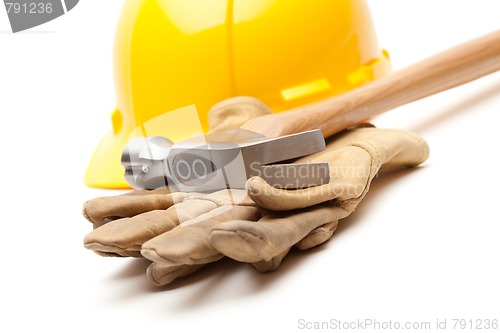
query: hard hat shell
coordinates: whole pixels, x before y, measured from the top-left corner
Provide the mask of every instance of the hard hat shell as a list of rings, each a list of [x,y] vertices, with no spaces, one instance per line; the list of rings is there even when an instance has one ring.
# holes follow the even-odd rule
[[[112,116],[113,130],[104,137],[97,149],[86,174],[85,184],[92,187],[113,188],[127,188],[120,159],[123,148],[136,128],[164,113],[195,104],[203,130],[208,130],[207,113],[211,106],[224,99],[235,96],[252,96],[258,98],[276,112],[299,106],[343,92],[380,77],[390,71],[388,53],[379,48],[369,9],[364,0],[202,0],[127,0],[123,7],[115,38],[114,63],[117,107]],[[147,135],[163,135],[174,141],[193,135],[190,128],[175,127]]]

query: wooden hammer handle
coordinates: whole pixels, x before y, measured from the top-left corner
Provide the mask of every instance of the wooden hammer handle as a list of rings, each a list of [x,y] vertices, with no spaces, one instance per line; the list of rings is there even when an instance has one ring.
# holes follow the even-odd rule
[[[321,129],[325,138],[376,115],[403,105],[471,81],[500,69],[500,30],[452,48],[413,65],[349,92],[298,108],[253,119],[241,127],[270,137],[276,137],[314,129]]]

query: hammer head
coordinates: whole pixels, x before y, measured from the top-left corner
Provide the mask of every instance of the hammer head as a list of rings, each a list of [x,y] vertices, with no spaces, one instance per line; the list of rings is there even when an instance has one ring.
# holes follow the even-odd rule
[[[163,137],[142,137],[131,140],[124,149],[122,157],[122,164],[125,168],[125,178],[132,187],[138,189],[152,189],[168,185],[173,190],[188,192],[209,192],[229,188],[244,188],[247,179],[254,176],[259,176],[267,180],[272,186],[280,188],[301,188],[329,183],[328,163],[294,164],[275,165],[275,163],[288,161],[323,150],[326,146],[321,130],[315,130],[274,138],[267,138],[259,134],[241,129],[231,129],[214,134],[204,135],[196,135],[188,139],[174,143]]]

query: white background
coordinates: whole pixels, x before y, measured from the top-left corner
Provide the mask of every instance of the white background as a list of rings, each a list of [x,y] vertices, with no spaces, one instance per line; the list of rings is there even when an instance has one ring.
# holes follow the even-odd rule
[[[114,30],[122,1],[83,0],[72,11],[56,20],[23,33],[11,34],[4,9],[0,8],[0,172],[3,195],[2,204],[0,299],[3,308],[0,323],[0,331],[88,331],[101,332],[108,328],[116,332],[214,330],[219,332],[298,331],[298,320],[321,321],[372,318],[381,321],[434,321],[447,319],[451,329],[451,318],[500,319],[500,254],[498,205],[499,167],[500,73],[390,112],[374,122],[380,127],[397,127],[421,134],[431,145],[431,157],[420,169],[392,174],[375,180],[373,188],[359,209],[345,221],[330,242],[314,250],[290,255],[278,271],[270,274],[258,274],[249,266],[228,261],[219,262],[167,288],[151,287],[145,277],[146,262],[140,260],[101,258],[83,248],[82,238],[92,228],[81,215],[82,202],[98,195],[110,195],[116,192],[85,188],[82,181],[87,164],[99,140],[110,127],[109,116],[114,106],[114,90],[112,72],[112,45]],[[500,28],[500,1],[423,1],[371,0],[370,4],[381,46],[389,50],[396,70],[461,42]]]

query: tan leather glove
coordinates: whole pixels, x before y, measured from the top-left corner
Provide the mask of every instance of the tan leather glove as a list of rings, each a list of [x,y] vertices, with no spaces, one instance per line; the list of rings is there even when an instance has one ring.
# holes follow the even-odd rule
[[[207,231],[212,225],[233,220],[257,220],[262,216],[261,210],[246,194],[245,190],[233,190],[221,191],[211,194],[189,193],[169,193],[163,189],[149,191],[134,191],[129,194],[117,196],[97,198],[84,204],[84,215],[97,227],[84,238],[84,246],[103,256],[123,256],[140,257],[143,244],[148,241],[167,242],[171,246],[163,248],[160,252],[165,259],[160,263],[154,264],[147,271],[152,282],[158,285],[169,283],[178,277],[193,272],[207,263],[218,260],[224,256],[210,246]]]
[[[412,134],[403,131],[368,128],[362,128],[345,132],[331,139],[325,151],[302,159],[299,161],[329,161],[331,176],[330,184],[309,189],[290,191],[274,189],[258,177],[248,181],[248,193],[253,200],[246,198],[243,191],[220,192],[208,195],[177,193],[165,194],[159,190],[112,198],[100,198],[101,204],[97,205],[92,201],[87,204],[86,214],[91,220],[93,215],[101,218],[95,222],[106,220],[105,216],[121,216],[119,206],[126,201],[126,211],[135,214],[146,211],[142,214],[108,223],[88,235],[85,241],[87,247],[101,254],[139,255],[139,251],[146,257],[154,262],[148,269],[148,275],[155,284],[165,284],[180,276],[193,272],[204,264],[218,259],[225,255],[240,261],[253,263],[256,268],[262,271],[275,269],[291,247],[295,245],[301,249],[306,249],[328,240],[333,233],[339,220],[349,215],[367,192],[371,181],[382,165],[395,166],[411,166],[419,164],[427,158],[428,148],[424,141]],[[95,211],[91,213],[89,207],[96,207],[110,211],[111,215]],[[161,210],[148,212],[148,206]],[[269,209],[280,210],[284,212],[274,212]]]
[[[325,151],[301,159],[297,162],[316,161],[329,161],[331,176],[330,184],[309,189],[293,191],[277,190],[258,177],[249,180],[247,186],[249,198],[243,190],[222,191],[208,195],[195,193],[170,193],[165,189],[150,191],[134,191],[121,196],[97,198],[84,204],[84,216],[93,223],[95,230],[85,237],[85,246],[99,254],[107,256],[144,256],[153,261],[148,270],[148,275],[153,283],[160,285],[168,283],[179,277],[195,271],[207,263],[217,260],[226,255],[240,261],[249,262],[260,271],[274,270],[294,244],[301,249],[306,249],[322,243],[331,237],[337,226],[338,220],[350,214],[367,192],[371,181],[382,165],[405,166],[418,165],[428,156],[428,147],[421,139],[406,132],[374,129],[357,129],[343,133],[329,140]],[[257,100],[245,97],[225,101],[214,107],[209,116],[213,131],[238,127],[250,118],[271,112]]]
[[[411,133],[398,130],[370,128],[360,128],[346,131],[329,139],[326,150],[300,159],[296,162],[328,161],[331,179],[329,184],[300,190],[282,190],[274,188],[257,176],[247,181],[247,190],[249,197],[261,207],[283,212],[282,214],[272,213],[263,217],[257,224],[246,221],[232,221],[212,227],[210,231],[210,241],[213,247],[223,254],[236,260],[247,262],[266,261],[281,254],[294,245],[302,249],[307,249],[330,238],[339,219],[345,218],[352,213],[369,190],[371,182],[382,167],[410,167],[418,165],[426,160],[429,154],[428,144],[419,137]],[[321,229],[327,226],[326,230]]]
[[[84,238],[84,246],[103,256],[127,256],[138,257],[142,255],[154,262],[147,269],[148,276],[155,285],[164,285],[181,276],[194,272],[206,264],[220,259],[224,256],[211,243],[211,230],[229,221],[284,221],[288,219],[321,219],[321,225],[303,239],[301,248],[307,248],[320,244],[329,238],[337,226],[337,220],[329,220],[331,208],[296,211],[286,215],[270,211],[257,206],[246,194],[245,190],[235,190],[219,191],[212,194],[188,193],[169,193],[162,189],[151,191],[134,191],[129,194],[117,196],[97,198],[84,204],[84,214],[94,225],[95,229]],[[277,268],[290,248],[286,248],[281,252],[264,260],[249,261],[258,271],[268,271]]]
[[[211,224],[211,215],[216,216],[217,221],[240,219],[257,220],[260,216],[260,209],[246,196],[245,191],[222,191],[209,195],[193,193],[169,193],[167,189],[159,189],[151,191],[132,191],[124,195],[97,198],[84,203],[83,214],[93,225],[95,230],[86,236],[84,242],[86,247],[103,256],[122,256],[141,257],[141,246],[146,241],[173,229],[181,223],[185,226],[195,221],[206,220],[197,227]],[[250,119],[271,112],[264,104],[254,98],[240,97],[218,103],[208,114],[212,132],[238,127]],[[186,249],[192,259],[188,264],[182,264],[187,259],[179,260],[173,259],[166,264],[153,263],[148,270],[148,275],[155,284],[166,284],[179,277],[199,269],[205,263],[219,259],[223,256],[212,249],[212,253],[205,251],[203,246],[206,242],[203,237],[199,238],[193,233],[190,241],[196,245],[194,249]],[[175,230],[170,237],[175,237]],[[180,244],[186,243],[181,239]]]

